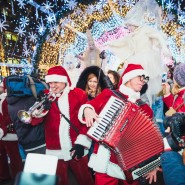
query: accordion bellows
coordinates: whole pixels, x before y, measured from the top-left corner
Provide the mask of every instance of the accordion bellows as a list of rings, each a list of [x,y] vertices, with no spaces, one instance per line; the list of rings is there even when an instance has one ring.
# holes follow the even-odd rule
[[[141,163],[155,156],[159,156],[163,151],[164,148],[162,136],[157,126],[137,105],[130,102],[124,102],[117,98],[112,96],[109,100],[104,108],[100,114],[101,119],[98,124],[95,122],[93,127],[90,128],[87,134],[93,139],[102,143],[110,148],[115,152],[120,166],[124,171],[129,170],[134,168]]]

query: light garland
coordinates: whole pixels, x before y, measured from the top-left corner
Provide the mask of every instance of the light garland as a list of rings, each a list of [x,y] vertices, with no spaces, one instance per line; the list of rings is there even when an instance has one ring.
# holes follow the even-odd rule
[[[84,37],[87,28],[90,28],[95,41],[99,48],[103,48],[104,42],[113,40],[120,37],[125,34],[124,29],[120,30],[113,34],[111,32],[115,31],[117,26],[118,30],[123,24],[123,18],[129,10],[138,0],[133,0],[129,6],[125,0],[124,4],[121,0],[109,0],[105,1],[105,4],[100,5],[100,1],[94,1],[93,4],[88,4],[93,1],[81,0],[78,6],[70,5],[66,0],[60,8],[57,4],[60,2],[49,3],[47,2],[44,4],[45,8],[34,1],[14,0],[16,1],[11,0],[12,15],[20,14],[19,20],[13,20],[12,24],[14,24],[18,32],[19,38],[14,47],[15,51],[19,53],[19,48],[17,43],[24,45],[24,40],[23,36],[30,39],[31,44],[28,45],[27,51],[31,51],[32,64],[35,69],[39,68],[39,66],[52,66],[64,63],[63,59],[67,53],[72,52],[76,55],[84,51],[87,46],[86,40]],[[163,20],[162,29],[169,37],[173,36],[175,44],[176,44],[178,53],[171,49],[175,47],[170,47],[175,59],[175,55],[182,55],[184,51],[184,33],[183,28],[184,24],[182,19],[183,13],[181,10],[175,10],[173,6],[172,11],[164,8],[170,3],[174,1],[161,1],[157,0],[158,4],[162,6],[163,14]],[[11,50],[12,45],[5,41],[3,49],[6,49],[6,56],[0,52],[0,59],[5,61],[9,57],[19,55]],[[46,30],[40,34],[33,35],[37,32],[38,24],[42,22]],[[2,31],[6,30],[8,26],[6,20],[6,15],[5,13],[1,19],[5,26],[0,28]],[[35,11],[35,17],[29,17],[32,26],[28,24],[28,13],[31,11]],[[172,22],[168,20],[168,16],[169,12],[174,14],[175,18]],[[60,22],[61,19],[65,20],[70,19],[66,26]],[[52,15],[53,8],[59,10],[55,15]],[[36,50],[33,51],[32,47],[35,46],[35,41],[37,40]],[[51,28],[57,25],[59,26],[52,31]],[[29,28],[29,33],[25,32],[28,26]],[[13,9],[18,6],[21,9]],[[52,17],[52,21],[48,18]],[[3,12],[7,11],[5,8]],[[49,40],[46,39],[50,36]],[[170,41],[169,46],[172,44]],[[37,21],[32,21],[33,19]]]

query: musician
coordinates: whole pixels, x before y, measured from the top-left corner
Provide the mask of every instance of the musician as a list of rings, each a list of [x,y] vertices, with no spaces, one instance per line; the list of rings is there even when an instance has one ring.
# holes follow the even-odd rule
[[[87,165],[88,159],[87,157],[88,151],[91,145],[91,140],[85,135],[87,131],[87,127],[79,122],[78,117],[78,111],[81,105],[87,101],[87,97],[86,93],[82,90],[78,88],[72,89],[70,79],[65,69],[61,66],[56,66],[49,69],[47,74],[45,78],[46,83],[48,83],[50,87],[50,90],[44,93],[53,95],[57,98],[44,108],[50,110],[45,110],[40,114],[37,113],[41,111],[35,110],[32,115],[36,118],[40,118],[44,119],[45,123],[46,152],[46,154],[51,155],[57,156],[59,160],[58,161],[57,171],[56,173],[60,178],[60,185],[68,185],[68,168],[71,168],[77,180],[79,185],[90,185],[94,184],[92,177]]]
[[[100,185],[104,184],[117,185],[118,183],[118,179],[126,180],[126,176],[122,170],[118,165],[118,162],[114,153],[109,149],[98,143],[95,143],[94,153],[92,154],[88,165],[96,172],[95,177],[95,184]],[[148,82],[149,78],[146,72],[141,65],[137,64],[128,64],[121,77],[120,82],[118,86],[118,91],[129,101],[133,103],[137,103],[140,98],[140,92],[144,84]],[[93,126],[94,120],[98,121],[98,115],[105,105],[111,96],[116,96],[114,92],[108,89],[104,89],[102,93],[92,100],[81,106],[78,117],[79,117],[80,121],[84,123],[89,127]],[[153,117],[153,113],[150,107],[145,103],[140,105],[141,109],[151,118]],[[149,174],[150,175],[145,178],[149,178],[151,184],[153,177],[156,181],[155,171]],[[136,180],[133,184],[139,184]]]
[[[18,138],[9,115],[8,110],[8,105],[6,100],[7,92],[6,94],[6,89],[4,84],[5,82],[5,78],[3,83],[0,84],[1,87],[3,87],[4,91],[0,96],[0,184],[7,183],[12,180],[15,179],[17,173],[21,171],[22,171],[23,166],[21,157],[19,151],[18,142]],[[9,170],[8,158],[9,156],[10,162],[10,168]]]

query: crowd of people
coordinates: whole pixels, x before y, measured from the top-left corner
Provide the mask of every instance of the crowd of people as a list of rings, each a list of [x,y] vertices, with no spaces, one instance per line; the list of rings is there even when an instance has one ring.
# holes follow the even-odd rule
[[[111,69],[105,72],[102,66],[103,59],[100,55],[100,49],[94,50],[95,43],[92,39],[92,36],[88,30],[89,47],[83,56],[76,56],[83,61],[84,67],[77,76],[71,76],[71,63],[68,64],[69,70],[63,66],[54,66],[49,69],[45,78],[45,82],[49,85],[49,89],[44,90],[37,99],[33,96],[15,96],[7,93],[7,88],[6,77],[0,85],[0,184],[4,184],[9,181],[14,182],[17,174],[23,170],[23,163],[22,156],[20,152],[24,152],[25,156],[29,153],[33,153],[56,156],[58,159],[56,174],[59,178],[58,185],[69,185],[69,180],[68,171],[71,170],[74,175],[76,180],[79,185],[122,185],[145,185],[157,182],[159,181],[158,175],[159,171],[163,176],[161,184],[170,185],[181,185],[185,184],[185,152],[183,148],[185,147],[185,125],[184,120],[185,102],[185,63],[177,64],[173,66],[167,66],[162,63],[161,53],[167,56],[171,56],[163,35],[155,28],[143,24],[142,19],[139,15],[146,15],[142,13],[148,5],[143,6],[148,0],[140,0],[135,9],[142,11],[136,17],[132,18],[134,9],[125,18],[127,25],[131,31],[129,35],[107,44],[109,49],[123,61],[123,68],[119,71],[115,71]],[[113,97],[124,103],[130,103],[150,121],[153,131],[158,133],[162,146],[161,151],[157,157],[160,157],[160,164],[149,170],[144,174],[133,180],[132,170],[141,167],[134,163],[132,169],[126,169],[120,165],[120,153],[114,148],[101,140],[100,142],[89,135],[88,133],[90,129],[97,129],[94,124],[100,124],[101,114],[108,105],[109,100]],[[25,124],[18,115],[19,110],[27,111],[36,103],[44,98],[51,96],[51,100],[46,98],[40,109],[34,109],[31,113],[31,119]],[[105,116],[105,120],[112,116],[112,118],[108,125],[103,124],[99,127],[104,130],[103,137],[110,134],[109,129],[114,127],[122,109],[116,111]],[[120,130],[124,134],[129,126],[128,120],[123,125]],[[167,75],[167,81],[161,80],[164,71]],[[128,151],[135,152],[131,145]],[[94,132],[102,134],[100,130]],[[137,132],[142,134],[141,130],[137,130]],[[153,140],[149,138],[148,144]],[[146,153],[148,153],[148,149],[146,145]],[[147,163],[148,159],[142,163]],[[116,132],[114,137],[117,138]],[[157,5],[152,5],[152,8]]]

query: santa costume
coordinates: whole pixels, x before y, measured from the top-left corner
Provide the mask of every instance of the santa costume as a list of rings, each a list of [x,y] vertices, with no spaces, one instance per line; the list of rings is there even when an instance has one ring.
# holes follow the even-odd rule
[[[103,145],[99,143],[95,143],[94,153],[92,154],[89,162],[88,165],[90,167],[96,172],[95,183],[97,185],[105,184],[116,185],[118,184],[118,179],[126,180],[126,177],[123,171],[118,164],[117,158],[116,157],[114,153]],[[121,77],[121,78],[118,91],[129,101],[136,103],[136,101],[140,99],[140,92],[136,92],[132,89],[125,86],[124,84],[134,77],[144,75],[146,76],[146,73],[141,65],[135,64],[129,64],[123,73]],[[83,112],[86,107],[89,107],[95,110],[97,114],[99,114],[111,96],[116,96],[113,92],[108,89],[104,89],[100,95],[99,95],[94,99],[81,106],[79,113],[79,120],[82,122],[86,123],[84,119],[83,118]],[[151,118],[152,118],[153,114],[151,108],[146,104],[144,104],[139,107]],[[137,180],[131,184],[138,184]]]
[[[53,82],[62,82],[66,83],[66,87],[64,89],[61,93],[56,94],[56,99],[51,103],[51,107],[45,117],[45,128],[46,150],[46,154],[57,156],[59,160],[57,168],[57,174],[61,180],[60,185],[68,185],[68,180],[67,173],[69,166],[74,174],[77,180],[80,185],[93,184],[93,180],[87,165],[88,160],[86,156],[91,145],[91,140],[86,136],[87,128],[85,125],[80,123],[78,119],[78,112],[81,105],[87,101],[87,97],[86,93],[82,90],[78,88],[71,89],[71,82],[69,77],[65,69],[61,66],[56,66],[49,69],[47,74],[45,78],[46,83]],[[76,144],[81,144],[85,149],[85,156],[78,161],[74,160],[71,155],[70,150]],[[74,126],[71,126],[69,122],[63,117],[67,117]],[[36,117],[42,117],[41,113],[40,115]],[[78,129],[79,133],[75,130]]]
[[[0,182],[4,183],[3,182],[3,181],[8,179],[15,178],[18,172],[22,171],[23,166],[22,164],[22,160],[19,152],[18,139],[17,135],[14,128],[8,112],[8,105],[6,100],[7,92],[6,94],[5,92],[0,95]],[[9,156],[11,173],[10,173],[9,169],[8,158]],[[3,84],[2,82],[1,84],[5,90],[5,80]]]

